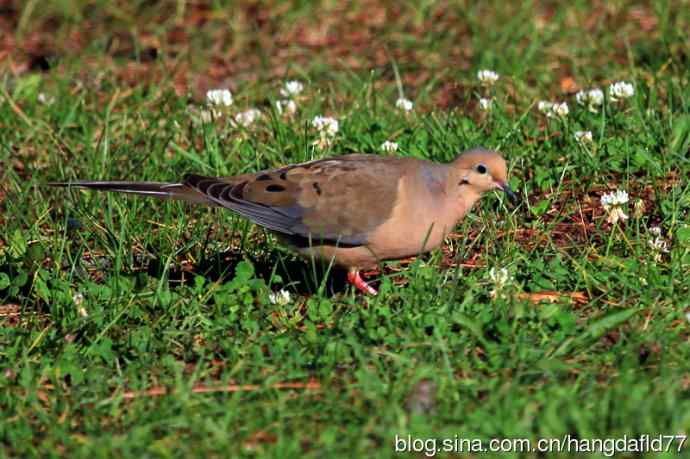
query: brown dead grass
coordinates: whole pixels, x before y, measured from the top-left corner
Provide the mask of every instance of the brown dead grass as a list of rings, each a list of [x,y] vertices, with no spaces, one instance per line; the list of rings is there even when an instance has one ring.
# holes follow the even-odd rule
[[[380,70],[384,80],[393,81],[392,60],[401,67],[404,86],[414,92],[434,80],[436,89],[431,97],[435,107],[445,109],[459,105],[466,90],[457,81],[457,73],[473,68],[476,51],[473,46],[471,21],[464,15],[472,8],[453,2],[440,2],[422,12],[419,8],[397,2],[358,0],[353,2],[315,3],[307,10],[295,11],[289,2],[244,0],[227,9],[214,8],[211,1],[188,1],[179,18],[173,2],[154,2],[138,11],[128,2],[116,1],[109,7],[83,4],[76,20],[67,20],[59,10],[34,11],[28,21],[21,23],[25,2],[18,0],[0,0],[0,66],[16,76],[29,72],[45,71],[54,67],[68,71],[63,64],[78,58],[82,81],[89,81],[107,69],[123,84],[132,85],[170,81],[179,95],[190,93],[199,96],[210,87],[221,85],[234,89],[242,83],[280,79],[318,65],[337,71],[359,71]],[[651,7],[632,3],[611,4],[593,0],[589,9],[568,9],[563,23],[568,27],[579,28],[593,39],[614,29],[622,38],[598,57],[602,62],[627,61],[626,43],[655,40],[659,35],[659,20]],[[570,62],[578,62],[567,36],[548,45],[546,49],[563,93],[571,93],[584,83],[575,80]],[[489,28],[505,24],[515,15],[519,5],[503,4],[499,7],[489,4],[473,7],[474,12]],[[544,2],[535,4],[532,20],[536,30],[546,30],[557,14],[555,4]],[[531,44],[522,38],[516,46],[526,47]]]

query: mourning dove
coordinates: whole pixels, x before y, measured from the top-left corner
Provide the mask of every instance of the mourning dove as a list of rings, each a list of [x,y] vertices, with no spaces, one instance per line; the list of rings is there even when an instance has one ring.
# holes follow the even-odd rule
[[[462,153],[451,163],[441,164],[414,158],[356,154],[316,160],[275,169],[228,177],[209,177],[188,174],[181,183],[113,181],[80,181],[56,183],[50,185],[85,188],[183,200],[194,203],[224,207],[271,231],[302,255],[335,264],[348,269],[348,281],[360,290],[373,295],[378,293],[360,277],[360,270],[375,267],[383,260],[400,259],[429,251],[439,246],[447,235],[485,192],[496,189],[504,191],[514,202],[518,199],[507,183],[507,164],[498,152],[481,149],[474,149]]]

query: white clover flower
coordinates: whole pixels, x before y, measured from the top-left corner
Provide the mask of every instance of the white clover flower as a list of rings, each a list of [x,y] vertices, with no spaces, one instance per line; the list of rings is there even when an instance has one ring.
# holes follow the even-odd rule
[[[551,102],[543,100],[538,102],[537,106],[539,111],[549,117],[561,116],[562,117],[566,116],[569,112],[569,108],[566,102],[561,103],[557,102]]]
[[[282,289],[278,292],[273,292],[269,294],[269,300],[271,304],[282,306],[288,304],[291,300],[291,295],[289,291]]]
[[[186,111],[195,125],[206,124],[212,123],[214,120],[219,118],[223,116],[223,113],[213,108],[206,109],[191,105],[187,107]]]
[[[607,219],[609,223],[614,224],[620,220],[624,221],[628,219],[628,214],[627,216],[621,207],[629,201],[629,197],[627,192],[623,190],[616,190],[616,191],[604,194],[601,198],[601,203],[605,211],[609,214]]]
[[[211,123],[216,119],[222,116],[222,113],[214,109],[210,110],[200,110],[198,113],[199,117],[199,121],[206,124]]]
[[[607,211],[610,207],[623,205],[629,201],[629,196],[627,192],[623,190],[615,190],[617,191],[607,193],[602,196],[601,199],[602,204]]]
[[[551,102],[542,100],[538,102],[538,110],[542,113],[547,115],[548,116],[552,111],[554,104]]]
[[[320,133],[324,133],[329,136],[335,136],[339,129],[339,121],[331,117],[316,116],[312,121],[312,124]]]
[[[584,105],[588,102],[589,92],[590,91],[580,90],[575,94],[576,102],[580,105]]]
[[[285,114],[289,116],[294,114],[297,110],[297,105],[295,101],[291,99],[282,100],[276,101],[276,109],[279,115]]]
[[[499,79],[499,75],[495,72],[491,70],[481,70],[477,72],[477,77],[481,84],[487,86],[492,86]]]
[[[555,103],[552,108],[552,113],[557,116],[562,117],[566,117],[569,113],[569,108],[567,103],[565,102],[561,102],[563,103]]]
[[[301,82],[292,80],[294,81],[287,81],[284,86],[284,87],[280,89],[280,93],[282,97],[289,98],[298,95],[304,90],[304,86]]]
[[[595,88],[590,90],[585,90],[579,91],[576,95],[576,100],[579,105],[586,105],[589,111],[593,113],[597,113],[598,109],[597,107],[603,105],[604,95],[602,90],[598,88]]]
[[[578,91],[575,95],[575,99],[579,105],[584,105],[591,104],[596,105],[600,105],[604,103],[604,92],[598,88],[594,88],[594,89]]]
[[[479,108],[483,111],[487,112],[491,110],[493,105],[493,103],[492,99],[486,98],[480,98],[479,101]]]
[[[648,239],[648,244],[654,253],[654,261],[657,262],[661,261],[664,253],[669,253],[668,241],[661,236],[661,227],[651,227],[649,230],[654,237],[653,239]]]
[[[514,279],[509,273],[509,271],[505,268],[495,269],[497,268],[491,268],[488,273],[490,279],[494,285],[494,289],[490,292],[491,298],[496,298],[502,290],[504,290],[509,284],[513,283]]]
[[[620,221],[624,221],[628,219],[628,215],[619,207],[613,207],[609,212],[609,217],[608,215],[607,221],[612,224],[613,224],[617,223],[620,219]]]
[[[652,240],[649,240],[649,244],[655,253],[654,256],[654,261],[661,261],[663,253],[669,253],[668,245],[668,241],[662,238],[658,237]]]
[[[403,97],[401,97],[396,101],[395,106],[400,109],[404,111],[408,112],[412,110],[414,105],[413,102]]]
[[[594,88],[589,91],[588,96],[588,102],[593,105],[602,105],[604,100],[604,95],[603,91],[599,88]]]
[[[72,296],[72,300],[75,305],[76,307],[77,305],[77,310],[78,314],[82,317],[88,317],[88,313],[84,306],[82,304],[84,300],[84,297],[82,293],[78,292]]]
[[[503,287],[509,282],[511,277],[507,268],[503,268],[497,269],[492,267],[489,272],[489,276],[492,281],[496,286]]]
[[[560,102],[538,101],[538,110],[550,118],[553,117],[566,117],[569,113],[569,108],[567,102]]]
[[[51,96],[42,92],[37,95],[37,101],[41,103],[48,106],[52,105],[55,101],[55,97]]]
[[[206,94],[206,100],[208,105],[223,106],[228,107],[232,105],[233,101],[232,93],[227,89],[215,89],[213,90],[209,90]]]
[[[593,141],[593,136],[591,131],[575,131],[574,136],[577,142],[581,144],[590,143]]]
[[[242,112],[236,114],[234,118],[234,122],[238,125],[245,127],[249,127],[256,121],[262,117],[262,113],[256,108],[252,108]]]
[[[687,312],[685,316],[687,321],[688,321],[689,324],[690,322],[690,312]]]
[[[385,141],[380,147],[382,151],[387,152],[393,152],[397,151],[398,147],[398,143],[390,141]]]
[[[612,102],[632,97],[635,91],[633,85],[624,81],[620,81],[612,84],[609,87],[609,93]]]
[[[337,120],[330,117],[317,116],[312,120],[312,124],[319,132],[319,138],[312,143],[318,148],[323,149],[328,147],[333,143],[333,139],[339,130],[339,124]]]

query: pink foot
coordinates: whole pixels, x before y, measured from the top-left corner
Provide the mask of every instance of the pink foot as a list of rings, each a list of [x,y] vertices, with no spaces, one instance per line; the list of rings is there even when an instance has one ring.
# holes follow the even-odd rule
[[[353,270],[348,272],[347,278],[349,283],[355,286],[357,289],[366,294],[372,295],[374,296],[378,294],[377,290],[369,285],[362,279],[358,270]]]

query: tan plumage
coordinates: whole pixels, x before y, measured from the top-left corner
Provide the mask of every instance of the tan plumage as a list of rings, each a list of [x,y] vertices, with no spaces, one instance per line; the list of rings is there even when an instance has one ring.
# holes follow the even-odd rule
[[[486,191],[499,188],[515,198],[507,183],[507,170],[505,160],[496,152],[478,149],[463,153],[449,164],[438,164],[419,159],[358,154],[323,159],[250,174],[228,177],[208,177],[189,175],[180,183],[136,182],[104,182],[84,181],[57,183],[52,185],[78,187],[185,200],[189,202],[225,207],[272,231],[303,255],[310,256],[348,268],[351,273],[349,280],[363,291],[375,293],[358,275],[358,270],[375,266],[382,260],[404,258],[438,247],[448,233]]]

